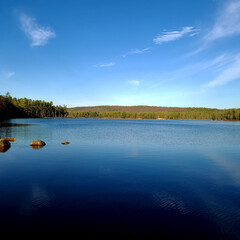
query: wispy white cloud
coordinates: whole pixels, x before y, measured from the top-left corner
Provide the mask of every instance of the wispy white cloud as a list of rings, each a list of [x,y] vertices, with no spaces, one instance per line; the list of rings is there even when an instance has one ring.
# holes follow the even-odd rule
[[[141,54],[146,53],[150,51],[150,48],[145,48],[143,49],[136,49],[126,52],[126,53],[115,57],[115,59],[120,58],[124,58],[130,55]],[[108,67],[116,65],[116,63],[114,62],[108,62],[110,63],[106,63],[95,65],[97,67]]]
[[[14,76],[15,74],[15,72],[8,72],[6,75],[7,80],[8,79]]]
[[[140,85],[140,81],[136,80],[129,80],[131,81],[127,81],[127,84],[134,86],[139,86]]]
[[[164,86],[165,85],[170,83],[168,82],[178,82],[183,81],[187,79],[198,79],[199,75],[209,73],[208,75],[215,75],[215,76],[221,73],[234,64],[235,63],[237,54],[231,53],[227,53],[227,52],[210,59],[204,59],[200,61],[194,62],[184,66],[184,67],[170,71],[170,72],[161,73],[161,71],[158,75],[160,79],[154,82],[149,88],[149,90],[154,89],[155,89],[160,86]],[[205,91],[206,90],[205,85],[199,88],[200,91]]]
[[[97,65],[95,66],[98,67],[110,67],[115,65],[117,63],[113,62],[108,62],[110,63],[105,63]]]
[[[186,55],[186,57],[190,57],[199,53],[208,48],[210,43],[216,40],[221,38],[228,37],[240,34],[240,0],[226,0],[226,2],[217,16],[212,27],[207,32],[203,37],[202,39],[201,46],[197,49],[193,51]]]
[[[225,5],[224,7],[216,19],[215,22],[214,26],[212,28],[204,38],[206,42],[210,42],[220,38],[226,37],[234,35],[240,34],[240,0],[228,0]]]
[[[31,45],[32,47],[37,46],[42,46],[47,44],[50,38],[55,38],[56,36],[55,32],[49,27],[47,27],[41,26],[36,23],[35,19],[27,16],[28,15],[22,14],[20,17],[21,27],[23,31],[31,41],[32,42]]]
[[[220,74],[213,80],[204,85],[206,87],[215,87],[227,84],[229,82],[236,80],[240,80],[240,54],[238,55],[237,55],[232,63],[233,64],[228,65],[224,70],[222,70]]]
[[[194,28],[196,27],[190,26],[188,27],[184,27],[180,30],[170,31],[164,31],[155,38],[154,37],[153,42],[156,44],[160,44],[168,42],[177,40],[181,38],[186,35],[190,35],[188,36],[192,37],[199,33],[199,29]]]
[[[191,37],[195,36],[201,33],[200,32],[198,29],[198,31],[194,32],[188,35]]]
[[[178,70],[177,73],[176,71],[178,77],[180,73],[181,74],[184,73],[188,75],[194,75],[207,69],[213,69],[210,71],[216,71],[222,68],[222,67],[225,68],[233,62],[234,55],[225,53],[226,54],[222,54],[212,59],[199,61],[195,63],[190,64],[183,68]]]
[[[139,54],[143,54],[144,53],[150,52],[150,48],[145,48],[143,49],[135,49],[128,52],[122,55],[121,56],[121,57],[125,57],[129,55]]]
[[[206,48],[206,44],[203,44],[202,46],[195,50],[191,52],[186,54],[185,57],[190,57],[195,55],[199,53],[205,49]]]

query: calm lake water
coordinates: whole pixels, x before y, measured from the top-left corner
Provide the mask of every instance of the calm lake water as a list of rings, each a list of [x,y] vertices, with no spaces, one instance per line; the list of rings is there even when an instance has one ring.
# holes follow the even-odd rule
[[[0,231],[79,231],[83,235],[90,236],[94,235],[115,238],[120,236],[126,239],[233,239],[240,239],[240,122],[190,121],[126,120],[94,119],[14,119],[0,124],[0,137],[16,137],[16,141],[11,144],[11,148],[4,153],[0,153]],[[32,149],[29,145],[34,139],[40,139],[46,142],[46,146],[40,149]],[[60,145],[63,140],[70,141],[69,145]]]

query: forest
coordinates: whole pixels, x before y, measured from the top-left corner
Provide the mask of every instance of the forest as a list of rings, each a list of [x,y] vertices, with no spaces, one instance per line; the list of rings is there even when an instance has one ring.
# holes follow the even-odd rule
[[[67,111],[67,107],[65,106],[54,106],[52,102],[48,102],[40,100],[33,100],[25,98],[14,98],[8,93],[5,95],[0,95],[0,119],[19,118],[34,118],[55,117],[66,117],[68,113]]]
[[[55,106],[52,102],[48,102],[41,100],[33,100],[25,98],[14,98],[8,93],[4,95],[0,95],[0,119],[19,118],[52,118],[56,117],[83,118],[102,118],[125,119],[164,119],[187,120],[217,120],[240,121],[240,109],[226,109],[204,108],[190,108],[168,107],[144,106],[104,106],[84,107],[68,108],[65,106]]]
[[[68,117],[79,118],[105,118],[128,119],[164,119],[187,120],[229,120],[233,121],[240,120],[240,109],[227,109],[219,110],[221,109],[198,108],[162,108],[162,111],[152,112],[140,112],[142,111],[135,112],[131,111],[134,109],[130,109],[129,111],[76,111],[69,110]]]

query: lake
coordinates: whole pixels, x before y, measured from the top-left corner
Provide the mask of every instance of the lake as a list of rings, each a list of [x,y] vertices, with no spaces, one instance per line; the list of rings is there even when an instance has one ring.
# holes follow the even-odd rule
[[[80,236],[101,236],[113,238],[122,237],[129,239],[240,239],[240,122],[201,121],[148,120],[89,119],[14,119],[0,123],[0,137],[15,137],[16,141],[11,143],[11,147],[8,151],[0,153],[0,231],[44,231],[62,231],[81,232]],[[32,149],[29,145],[34,139],[40,139],[46,142],[46,146],[40,149]],[[61,141],[69,141],[70,145],[62,145]]]

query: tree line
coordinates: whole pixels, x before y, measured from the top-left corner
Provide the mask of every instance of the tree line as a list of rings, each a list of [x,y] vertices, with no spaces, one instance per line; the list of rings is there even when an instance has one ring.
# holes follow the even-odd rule
[[[14,98],[8,93],[5,95],[0,95],[0,119],[15,118],[33,118],[54,117],[66,117],[68,113],[67,111],[67,107],[65,106],[55,106],[52,102],[48,102],[40,100],[35,100],[24,98]]]
[[[170,112],[166,111],[156,112],[137,112],[115,111],[105,112],[91,111],[69,112],[68,117],[77,118],[105,118],[126,119],[164,119],[187,120],[229,120],[233,121],[236,120],[240,120],[240,109],[227,109],[221,110],[217,109],[197,108],[190,108],[189,110],[181,112]]]
[[[84,111],[74,111],[71,109],[68,110],[66,106],[55,106],[52,102],[48,102],[40,100],[33,100],[25,98],[14,98],[8,93],[5,95],[0,95],[0,119],[9,118],[33,118],[56,117],[85,118],[104,118],[127,119],[164,119],[187,120],[240,120],[240,109],[227,109],[193,108],[175,108],[153,107],[144,106],[126,107],[122,106],[121,109],[125,109],[129,111],[116,111],[114,110],[120,106],[109,106],[91,107],[94,109],[101,109],[106,111],[90,111],[92,110]],[[152,112],[153,109],[160,109],[163,111],[158,111]],[[151,111],[147,112],[143,112],[144,109],[150,109]],[[89,106],[88,109],[92,109]],[[136,110],[136,112],[132,111]]]

